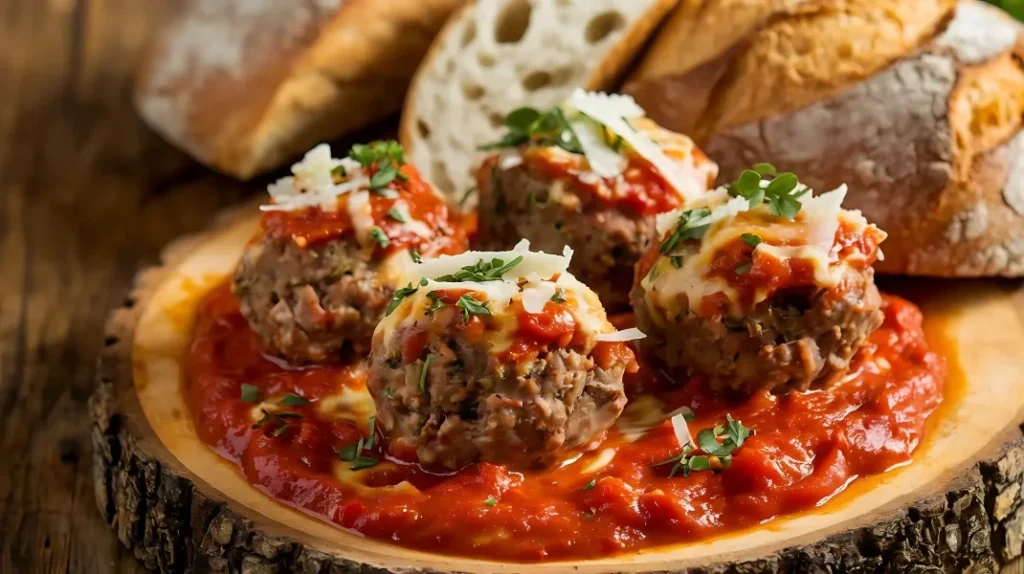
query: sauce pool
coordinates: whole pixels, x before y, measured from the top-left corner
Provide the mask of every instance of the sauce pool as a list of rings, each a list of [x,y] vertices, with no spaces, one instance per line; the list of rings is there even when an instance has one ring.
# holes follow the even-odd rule
[[[728,414],[755,432],[734,454],[731,466],[719,472],[703,471],[669,477],[669,466],[651,466],[681,452],[669,422],[660,423],[632,442],[618,427],[610,431],[602,444],[573,464],[545,471],[523,472],[488,463],[474,464],[450,475],[435,475],[412,464],[390,459],[374,467],[352,472],[335,451],[367,436],[366,413],[352,405],[367,404],[363,364],[289,369],[263,355],[226,284],[208,294],[200,307],[183,388],[200,439],[240,468],[247,480],[277,500],[364,535],[421,550],[509,561],[591,558],[668,544],[689,543],[756,525],[768,519],[814,507],[838,493],[856,478],[876,474],[909,461],[923,434],[927,418],[942,400],[945,362],[927,347],[917,307],[900,298],[884,296],[885,321],[855,360],[852,374],[830,389],[778,396],[762,392],[733,403],[711,392],[700,378],[688,380],[641,361],[639,372],[625,377],[630,403],[622,420],[627,423],[637,407],[656,398],[665,413],[683,405],[691,407],[697,418],[688,424],[692,435],[723,422]],[[301,416],[273,421],[253,430],[260,408],[241,399],[241,384],[255,385],[263,399],[294,393],[312,402],[286,408]],[[608,449],[616,451],[608,464],[590,472],[589,467]],[[378,436],[370,454],[386,459]]]

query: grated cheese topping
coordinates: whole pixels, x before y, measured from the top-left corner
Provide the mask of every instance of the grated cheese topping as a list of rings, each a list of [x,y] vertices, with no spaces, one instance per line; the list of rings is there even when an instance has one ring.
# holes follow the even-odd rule
[[[492,316],[501,325],[490,340],[492,351],[499,352],[511,346],[519,323],[513,313],[507,313],[508,308],[518,301],[527,314],[540,314],[556,294],[573,309],[575,317],[583,331],[593,336],[594,340],[627,341],[642,338],[643,334],[634,328],[619,332],[608,320],[606,313],[596,294],[567,271],[573,252],[567,246],[561,255],[530,251],[529,241],[523,240],[510,251],[496,252],[468,252],[457,255],[444,255],[415,264],[410,260],[405,263],[399,284],[417,288],[415,292],[404,298],[393,311],[382,319],[373,335],[375,340],[392,332],[405,322],[423,319],[433,302],[428,295],[432,291],[455,290],[472,292],[475,298],[485,302]],[[448,281],[445,276],[453,275],[480,262],[500,261],[499,265],[507,264],[521,257],[520,262],[502,275],[500,280],[484,281]]]
[[[771,257],[783,263],[791,259],[805,260],[813,267],[815,283],[824,289],[838,286],[854,257],[839,259],[835,245],[835,236],[841,222],[846,222],[861,230],[870,226],[859,211],[848,211],[840,207],[848,189],[843,185],[835,190],[815,196],[811,190],[799,196],[802,207],[793,220],[775,216],[766,203],[751,209],[747,200],[741,197],[730,197],[726,188],[718,188],[686,209],[708,208],[709,214],[690,220],[686,227],[708,226],[695,250],[691,247],[677,247],[674,253],[659,256],[651,270],[641,281],[648,304],[672,311],[684,295],[691,311],[697,311],[704,297],[723,293],[731,304],[730,315],[737,317],[744,316],[744,309],[740,308],[739,292],[722,277],[705,275],[718,251],[746,234],[755,234],[762,240],[753,250],[752,258]],[[658,232],[663,238],[675,229],[684,210],[677,210],[659,216],[656,223]],[[757,291],[753,304],[758,304],[772,294],[766,289]],[[807,189],[802,185],[797,192]]]
[[[268,192],[273,200],[272,204],[260,206],[261,211],[292,211],[309,207],[318,206],[326,210],[336,209],[338,196],[369,187],[370,182],[360,164],[348,157],[337,159],[332,156],[329,144],[320,144],[308,152],[301,161],[293,165],[291,169],[293,175],[282,178],[268,186]],[[348,179],[339,183],[334,182],[334,170],[340,167],[349,175]]]

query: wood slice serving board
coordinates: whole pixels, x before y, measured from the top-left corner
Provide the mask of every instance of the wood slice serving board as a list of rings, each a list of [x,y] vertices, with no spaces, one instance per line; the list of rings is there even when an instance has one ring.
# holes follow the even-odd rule
[[[92,400],[95,492],[99,509],[120,539],[149,567],[164,571],[325,572],[604,572],[969,572],[990,572],[1021,554],[1024,537],[1024,507],[1020,491],[1024,478],[1024,329],[1018,285],[995,282],[922,282],[890,286],[923,307],[930,344],[948,358],[950,372],[946,402],[932,417],[926,437],[912,463],[879,476],[856,480],[849,489],[813,511],[778,518],[759,527],[699,543],[586,561],[514,564],[450,557],[409,550],[354,535],[275,502],[248,484],[237,469],[199,441],[179,391],[182,354],[188,346],[195,307],[202,294],[229,275],[258,222],[249,206],[225,217],[208,233],[176,243],[166,251],[163,266],[140,273],[134,293],[111,317],[100,365],[100,385]]]

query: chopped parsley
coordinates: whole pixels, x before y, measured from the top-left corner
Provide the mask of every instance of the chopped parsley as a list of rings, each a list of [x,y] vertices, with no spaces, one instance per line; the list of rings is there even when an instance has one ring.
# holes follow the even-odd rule
[[[759,235],[751,233],[745,233],[741,236],[741,240],[746,244],[752,247],[756,247],[763,242],[762,238]]]
[[[431,303],[425,310],[426,314],[432,314],[438,310],[445,306],[445,302],[441,298],[435,291],[427,292],[428,299],[430,299]]]
[[[774,215],[791,219],[795,217],[802,207],[799,197],[809,191],[806,187],[801,188],[799,181],[796,175],[790,172],[778,174],[774,166],[766,163],[760,163],[755,165],[753,169],[743,171],[734,183],[727,185],[730,195],[747,198],[751,209],[767,201],[770,210]],[[766,185],[762,185],[764,177],[771,177]]]
[[[468,323],[471,315],[483,315],[490,316],[491,312],[487,307],[485,302],[480,302],[468,293],[461,296],[455,305],[462,309],[464,321]]]
[[[558,287],[555,292],[550,299],[551,302],[558,303],[564,303],[567,301],[564,297],[564,292],[562,288]]]
[[[671,458],[651,465],[657,467],[672,464],[669,476],[673,478],[677,473],[687,477],[690,472],[726,468],[731,462],[734,451],[743,445],[747,438],[754,432],[727,414],[725,423],[710,429],[702,429],[697,435],[696,444],[702,454],[692,454],[695,450],[693,446],[689,444],[685,445],[681,453]]]
[[[355,458],[350,467],[352,471],[357,471],[376,466],[380,462],[376,459],[371,457],[359,455]]]
[[[280,436],[289,428],[289,419],[301,419],[302,415],[298,413],[288,411],[272,412],[262,410],[264,416],[251,427],[254,431],[266,427],[275,426],[274,430],[270,433],[275,437]]]
[[[417,292],[419,287],[414,287],[411,282],[407,286],[396,290],[385,310],[385,316],[390,315],[399,305],[405,298]]]
[[[391,207],[386,213],[389,218],[399,223],[405,223],[408,221],[403,214],[395,207]]]
[[[736,275],[742,275],[746,274],[750,271],[752,267],[751,263],[747,262],[739,265],[735,268]]]
[[[409,251],[410,256],[414,263],[419,264],[423,262],[422,257],[417,248],[411,248]]]
[[[390,399],[394,398],[394,392],[393,388],[389,386],[389,387],[386,388],[385,393],[386,397]]]
[[[376,415],[369,417],[368,424],[369,428],[368,433],[368,439],[364,445],[364,449],[372,449],[375,443]]]
[[[583,149],[562,110],[556,107],[544,112],[528,107],[523,107],[512,111],[505,117],[505,124],[509,131],[498,141],[480,147],[484,151],[504,148],[517,147],[524,143],[541,147],[556,146],[575,154],[583,154]]]
[[[240,397],[243,402],[250,403],[254,403],[260,401],[260,391],[256,386],[243,383],[241,386]]]
[[[463,282],[467,281],[474,282],[496,281],[501,280],[503,275],[520,264],[523,260],[523,256],[519,256],[506,264],[501,258],[493,258],[489,262],[482,259],[478,260],[476,264],[464,267],[459,271],[453,274],[445,275],[435,279],[440,282]]]
[[[693,239],[698,239],[702,237],[709,227],[709,217],[711,214],[711,210],[707,208],[699,208],[683,211],[680,215],[676,226],[671,234],[664,240],[660,246],[660,253],[664,255],[670,254],[681,242]]]
[[[590,481],[581,488],[581,490],[587,490],[591,489],[595,487],[597,482],[596,478]]]
[[[683,257],[678,255],[670,256],[670,260],[673,267],[677,269],[681,268],[683,263]]]
[[[484,505],[485,505],[489,507],[493,507],[497,505],[498,504],[498,500],[492,496],[490,496],[484,501]]]
[[[424,360],[420,370],[418,383],[419,389],[422,393],[426,391],[426,382],[430,363],[431,363],[433,355],[429,354]]]
[[[394,140],[380,140],[365,144],[354,144],[350,150],[349,156],[363,166],[368,167],[377,162],[387,161],[390,164],[396,164],[401,165],[405,163],[404,150],[400,143]]]
[[[369,230],[369,237],[375,242],[382,248],[386,248],[390,244],[390,240],[384,231],[379,227],[375,226]]]
[[[332,169],[331,173],[333,177],[338,178],[343,178],[347,177],[347,170],[343,165],[339,165]]]
[[[375,426],[376,416],[371,416],[369,420],[369,433],[367,439],[360,438],[359,440],[341,448],[335,449],[335,451],[340,460],[351,463],[350,468],[352,471],[356,471],[376,466],[380,462],[375,458],[362,454],[365,451],[372,449],[375,443]]]
[[[306,405],[310,403],[310,401],[304,397],[293,393],[290,393],[285,396],[281,402],[282,406],[297,406]]]

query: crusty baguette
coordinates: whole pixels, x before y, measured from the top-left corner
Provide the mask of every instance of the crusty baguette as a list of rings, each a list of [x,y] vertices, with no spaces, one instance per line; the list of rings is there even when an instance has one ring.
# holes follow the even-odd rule
[[[576,86],[594,90],[608,89],[623,72],[652,31],[678,0],[477,0],[455,14],[439,35],[411,85],[403,113],[399,136],[412,162],[453,201],[459,199],[472,185],[471,169],[480,156],[478,146],[498,139],[503,133],[503,117],[518,106],[549,108],[562,102]]]
[[[315,145],[384,118],[400,109],[407,84],[439,28],[462,0],[318,0],[314,2],[230,0],[193,0],[154,42],[141,67],[136,84],[136,103],[142,115],[156,131],[201,161],[221,171],[244,179],[277,167]]]
[[[972,0],[958,4],[955,18],[933,36],[919,23],[917,32],[899,46],[903,54],[893,54],[890,43],[871,42],[864,50],[877,50],[877,57],[866,53],[856,60],[874,63],[847,74],[848,52],[841,48],[845,29],[831,27],[827,43],[819,31],[805,30],[790,38],[791,45],[814,46],[815,57],[835,74],[807,80],[807,86],[779,87],[778,77],[768,79],[747,71],[751,47],[773,43],[763,35],[787,27],[788,20],[803,21],[804,16],[778,15],[739,44],[693,66],[691,75],[680,69],[669,70],[669,92],[689,87],[709,104],[678,106],[676,115],[658,116],[673,104],[657,94],[657,78],[648,75],[628,87],[655,95],[656,105],[648,105],[652,118],[677,130],[682,123],[697,127],[706,153],[721,165],[723,180],[756,162],[766,161],[796,173],[809,185],[823,192],[845,182],[850,186],[846,206],[857,208],[891,235],[883,246],[886,258],[877,265],[881,272],[941,276],[1024,276],[1024,79],[1022,27],[997,9]],[[765,93],[775,93],[779,101],[750,105]],[[788,100],[790,93],[810,99],[796,106]],[[938,12],[927,12],[935,23],[946,19]],[[822,44],[832,46],[825,55],[816,53]],[[854,46],[864,33],[846,39]],[[800,73],[784,81],[800,83]],[[731,102],[737,109],[724,109],[722,102]]]

